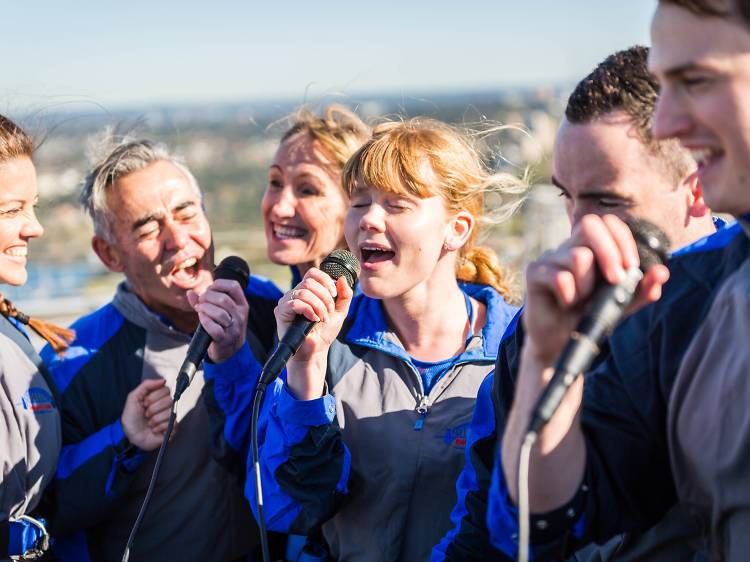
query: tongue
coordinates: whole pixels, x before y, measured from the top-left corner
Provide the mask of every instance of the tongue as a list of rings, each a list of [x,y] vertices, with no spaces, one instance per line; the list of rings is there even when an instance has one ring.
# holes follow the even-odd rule
[[[374,251],[367,257],[366,262],[369,263],[376,263],[391,260],[394,256],[394,252],[390,251]]]
[[[186,268],[176,269],[172,274],[175,279],[180,280],[187,281],[192,279],[196,276],[197,272],[197,264]]]

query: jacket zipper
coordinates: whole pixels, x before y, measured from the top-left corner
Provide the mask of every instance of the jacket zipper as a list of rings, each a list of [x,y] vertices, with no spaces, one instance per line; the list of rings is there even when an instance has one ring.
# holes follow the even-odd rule
[[[420,431],[423,427],[426,416],[429,414],[431,407],[447,388],[453,380],[457,376],[459,368],[464,364],[463,361],[453,365],[447,373],[441,377],[437,384],[428,395],[424,394],[421,378],[418,373],[414,370],[416,376],[419,383],[419,393],[417,397],[417,405],[415,409],[419,416],[414,425],[414,431]]]

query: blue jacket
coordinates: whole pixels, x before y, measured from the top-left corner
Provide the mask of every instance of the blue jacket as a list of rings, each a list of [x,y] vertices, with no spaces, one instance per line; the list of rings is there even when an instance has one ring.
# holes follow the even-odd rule
[[[676,502],[665,431],[667,403],[681,360],[723,283],[750,254],[750,242],[738,222],[676,253],[668,264],[671,275],[660,300],[626,319],[611,336],[609,357],[586,375],[581,421],[587,444],[587,464],[583,483],[574,498],[555,512],[532,517],[532,546],[535,559],[563,558],[581,546],[593,542],[601,543],[621,532],[642,532],[657,523]],[[517,510],[509,501],[500,461],[495,463],[488,505],[488,525],[494,546],[512,558],[517,554]],[[498,382],[498,404],[509,404],[512,399],[512,386]]]
[[[50,527],[52,534],[60,537],[56,549],[58,559],[75,561],[119,559],[145,493],[156,453],[141,452],[126,439],[120,420],[126,397],[144,378],[163,377],[171,389],[191,337],[176,330],[149,309],[122,284],[112,302],[75,322],[76,340],[61,358],[48,347],[41,352],[59,390],[63,446],[55,480]],[[196,377],[178,405],[178,420],[181,426],[171,443],[151,507],[132,552],[132,561],[172,557],[182,560],[218,560],[236,558],[249,552],[258,538],[241,493],[242,480],[211,459],[211,421],[206,410],[213,399],[211,385],[202,386],[202,377]],[[254,332],[248,336],[257,349],[262,347]],[[256,317],[260,327],[269,324]],[[184,539],[192,533],[197,533],[189,542]]]
[[[262,407],[259,427],[266,521],[272,530],[305,534],[323,525],[323,533],[334,557],[381,560],[428,559],[430,548],[449,527],[448,513],[456,498],[452,485],[462,465],[467,428],[479,384],[493,365],[499,338],[516,311],[488,286],[461,285],[466,292],[488,305],[488,323],[426,397],[423,392],[420,378],[385,319],[380,302],[363,295],[355,296],[347,321],[329,353],[328,386],[332,394],[308,402],[293,399],[280,379],[270,388]],[[235,369],[235,384],[243,379],[242,388],[253,388],[260,367],[255,366],[247,348],[236,357],[233,366],[220,365],[221,371]],[[245,491],[255,508],[254,482],[250,479]],[[250,408],[239,408],[246,419]]]

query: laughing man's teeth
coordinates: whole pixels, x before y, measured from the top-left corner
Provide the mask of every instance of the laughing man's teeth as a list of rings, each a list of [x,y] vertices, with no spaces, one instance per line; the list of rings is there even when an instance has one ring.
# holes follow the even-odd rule
[[[176,268],[177,269],[179,270],[186,269],[193,266],[197,263],[197,258],[193,257],[191,257],[178,264]]]
[[[10,248],[4,251],[5,254],[14,257],[27,257],[27,248],[21,247],[17,247],[15,248]]]
[[[288,226],[274,225],[274,233],[277,237],[284,238],[298,238],[304,236],[304,230],[297,228]]]

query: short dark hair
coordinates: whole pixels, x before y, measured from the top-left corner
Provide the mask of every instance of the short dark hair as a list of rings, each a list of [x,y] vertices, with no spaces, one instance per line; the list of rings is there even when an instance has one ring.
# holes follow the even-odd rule
[[[617,112],[623,112],[632,123],[637,136],[650,152],[658,157],[675,181],[681,181],[694,165],[694,161],[676,139],[656,141],[653,136],[651,128],[655,108],[659,93],[659,85],[654,76],[649,72],[647,64],[649,49],[643,46],[634,46],[628,49],[616,52],[608,57],[596,67],[592,73],[579,82],[569,98],[565,113],[566,119],[573,124],[586,124]]]
[[[659,0],[661,3],[674,5],[680,7],[700,16],[719,17],[731,17],[737,14],[746,25],[750,25],[750,0]]]
[[[568,121],[574,124],[584,124],[617,111],[624,112],[633,122],[642,141],[649,146],[653,142],[651,123],[659,91],[658,83],[647,67],[648,48],[643,46],[634,46],[626,50],[619,51],[609,56],[594,69],[591,73],[578,83],[568,100],[565,115]]]

